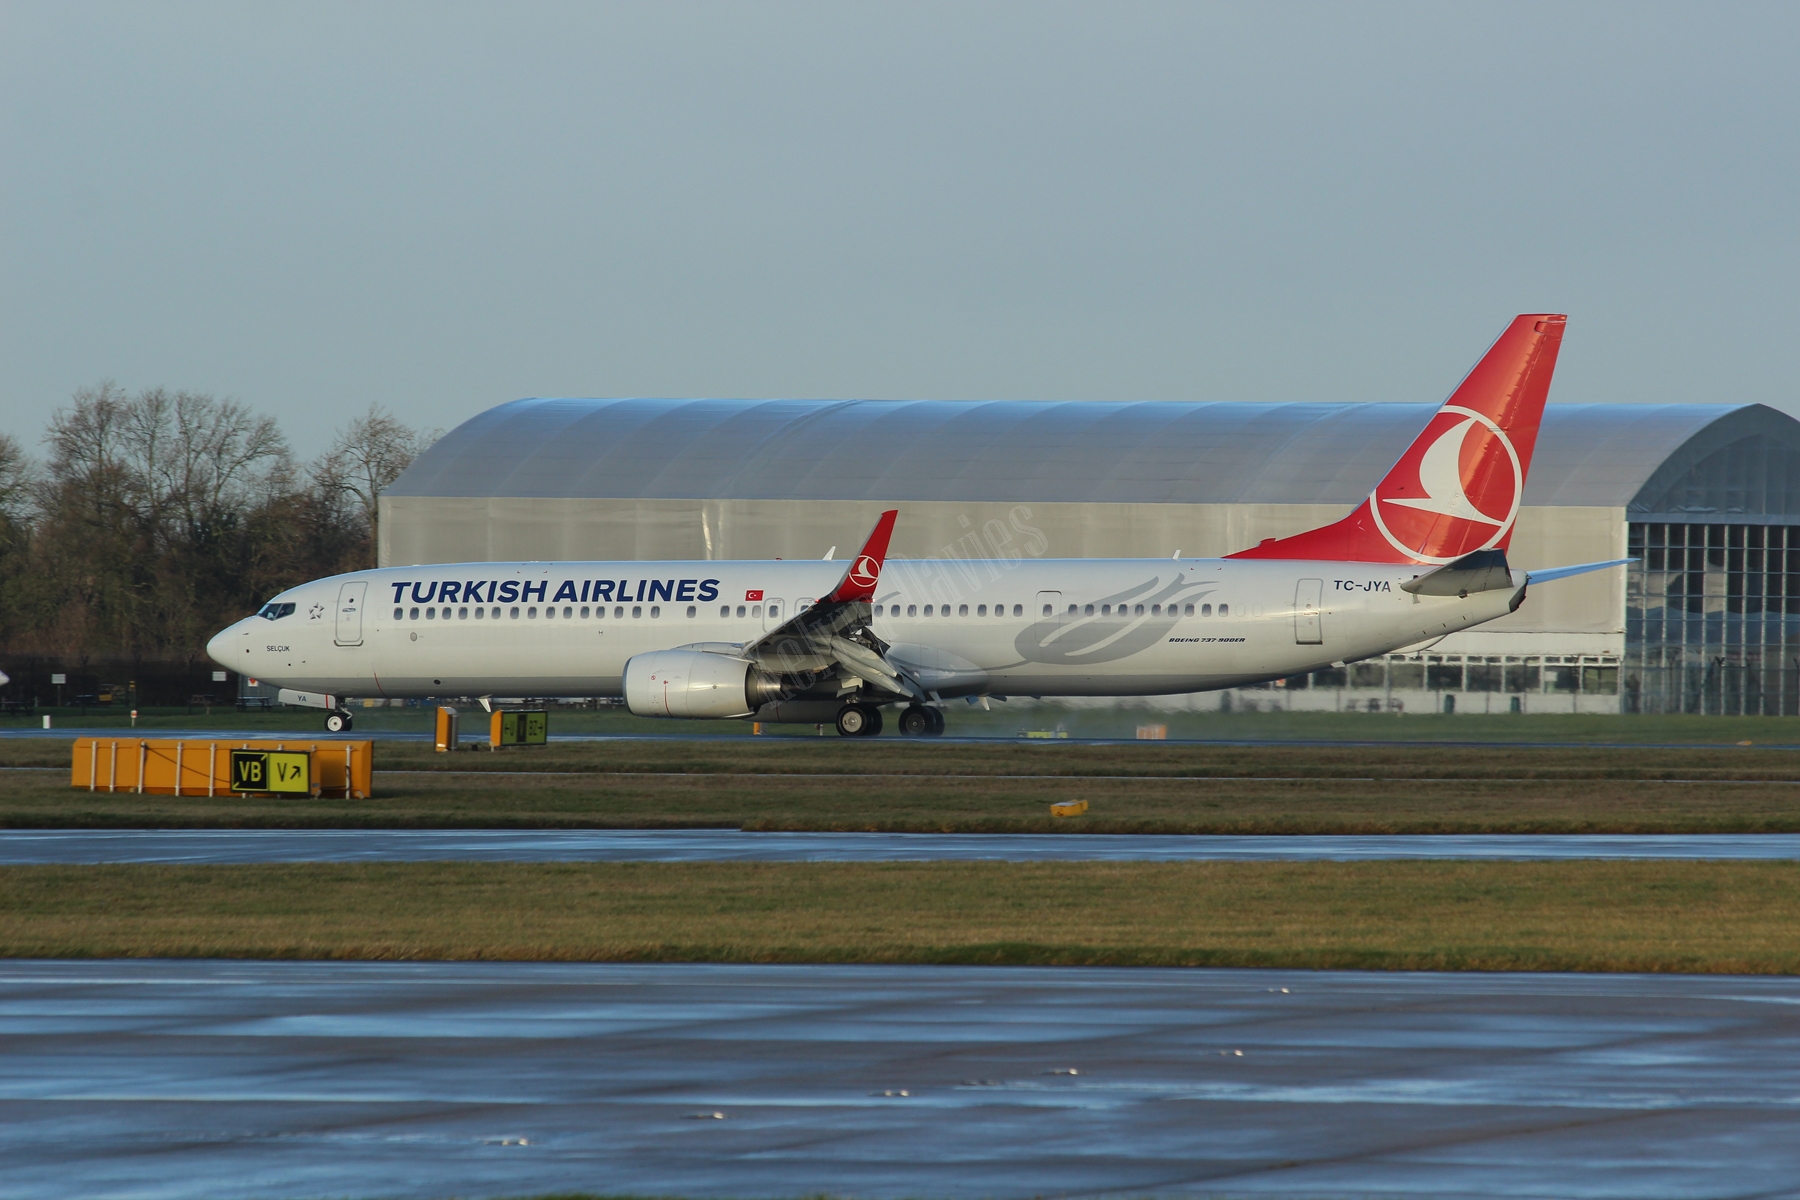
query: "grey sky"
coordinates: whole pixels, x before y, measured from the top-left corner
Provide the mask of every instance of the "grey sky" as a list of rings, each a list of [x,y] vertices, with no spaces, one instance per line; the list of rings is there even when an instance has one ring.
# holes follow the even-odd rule
[[[1796,155],[1800,5],[1273,4],[96,4],[0,3],[0,426],[35,443],[46,415],[76,387],[102,380],[213,391],[277,415],[302,453],[374,400],[412,423],[449,426],[490,405],[527,394],[1328,400],[1438,400],[1516,311],[1563,309],[1572,319],[1553,400],[1764,401],[1800,411],[1789,360],[1800,311]]]

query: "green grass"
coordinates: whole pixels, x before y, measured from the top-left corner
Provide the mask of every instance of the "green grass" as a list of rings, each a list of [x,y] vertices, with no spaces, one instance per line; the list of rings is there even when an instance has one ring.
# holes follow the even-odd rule
[[[1800,832],[1800,753],[1752,747],[1578,748],[1285,745],[1006,743],[830,739],[566,743],[501,753],[438,755],[419,743],[378,743],[373,800],[280,800],[93,793],[69,787],[70,742],[53,739],[0,739],[0,766],[49,768],[0,772],[0,827],[286,827],[723,828],[985,832],[1298,833]],[[1091,805],[1086,816],[1061,821],[1048,816],[1051,802],[1084,799]]]
[[[1800,971],[1800,863],[1595,863],[1382,862],[1376,863],[421,864],[23,867],[0,868],[0,955],[15,957],[188,957],[301,959],[923,963],[1473,970],[1706,972],[1788,974]]]

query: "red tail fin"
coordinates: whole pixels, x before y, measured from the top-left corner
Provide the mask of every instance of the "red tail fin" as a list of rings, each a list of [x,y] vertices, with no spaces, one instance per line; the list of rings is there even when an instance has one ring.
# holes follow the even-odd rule
[[[1377,487],[1350,515],[1334,524],[1282,539],[1274,539],[1227,557],[1442,564],[1478,550],[1506,548],[1515,522],[1566,321],[1564,315],[1536,314],[1518,316],[1478,363]]]

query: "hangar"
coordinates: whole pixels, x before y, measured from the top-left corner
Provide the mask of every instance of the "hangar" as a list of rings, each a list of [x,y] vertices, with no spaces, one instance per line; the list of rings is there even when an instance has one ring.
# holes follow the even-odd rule
[[[526,399],[494,407],[457,427],[424,453],[380,499],[380,565],[454,561],[817,557],[853,546],[883,507],[901,507],[894,556],[970,558],[1220,555],[1330,522],[1358,504],[1434,413],[1436,405],[598,399]],[[1800,422],[1765,405],[1553,404],[1547,408],[1509,556],[1515,567],[1545,567],[1631,556],[1632,566],[1541,585],[1511,617],[1405,652],[1250,690],[1169,700],[1170,705],[1454,711],[1800,714]]]

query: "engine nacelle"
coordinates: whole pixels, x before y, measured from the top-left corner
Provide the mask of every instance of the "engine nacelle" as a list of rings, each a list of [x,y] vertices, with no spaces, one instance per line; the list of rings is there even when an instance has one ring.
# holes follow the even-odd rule
[[[779,692],[775,682],[744,659],[702,650],[674,649],[635,655],[625,665],[623,678],[625,699],[632,714],[640,716],[699,718],[732,718],[748,716]]]

